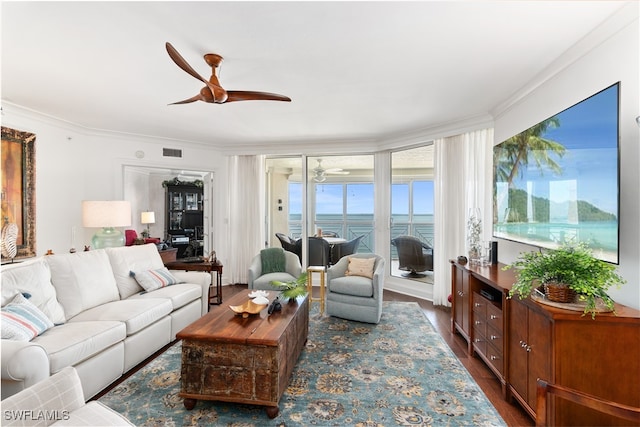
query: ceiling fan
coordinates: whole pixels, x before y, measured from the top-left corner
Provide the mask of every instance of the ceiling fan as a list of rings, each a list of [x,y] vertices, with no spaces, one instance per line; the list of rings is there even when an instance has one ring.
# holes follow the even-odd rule
[[[267,92],[247,91],[226,91],[220,84],[216,72],[223,60],[223,57],[214,53],[204,54],[205,61],[212,69],[212,74],[208,81],[195,71],[169,42],[166,42],[166,49],[170,57],[180,68],[206,85],[202,88],[198,94],[185,100],[172,103],[171,105],[189,103],[197,101],[220,104],[236,101],[259,100],[267,100],[291,102],[290,98],[286,96]]]
[[[317,159],[318,165],[317,167],[313,169],[314,175],[313,177],[314,181],[320,183],[326,181],[326,174],[339,175],[346,175],[350,173],[340,168],[336,168],[324,169],[322,166],[322,159]]]

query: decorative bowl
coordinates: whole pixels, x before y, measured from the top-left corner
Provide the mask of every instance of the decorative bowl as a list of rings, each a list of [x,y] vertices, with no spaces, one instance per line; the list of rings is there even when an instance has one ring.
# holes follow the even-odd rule
[[[241,305],[233,306],[229,306],[231,310],[245,318],[249,317],[249,315],[257,314],[265,308],[266,308],[268,304],[257,304],[252,301],[253,300],[249,300]]]

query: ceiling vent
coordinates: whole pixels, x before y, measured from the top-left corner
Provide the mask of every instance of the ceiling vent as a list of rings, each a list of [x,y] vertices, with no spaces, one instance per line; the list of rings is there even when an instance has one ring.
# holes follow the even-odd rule
[[[166,157],[173,157],[182,158],[182,151],[181,149],[163,148],[163,156]]]

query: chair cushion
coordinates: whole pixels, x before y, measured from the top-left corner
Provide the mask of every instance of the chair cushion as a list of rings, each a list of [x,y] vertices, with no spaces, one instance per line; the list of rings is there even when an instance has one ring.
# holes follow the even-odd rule
[[[34,338],[53,326],[51,320],[22,294],[18,293],[12,301],[1,309],[1,331],[2,339],[9,339],[19,341],[30,341]]]
[[[68,418],[60,420],[51,425],[56,427],[67,426],[87,426],[91,425],[96,426],[135,426],[127,418],[98,401],[92,401],[72,412]]]
[[[371,279],[373,278],[374,269],[376,258],[363,258],[349,257],[348,267],[345,273],[346,276],[360,276],[365,277]]]
[[[114,321],[124,322],[126,326],[127,336],[134,334],[172,312],[172,305],[170,300],[158,298],[149,298],[147,299],[130,299],[112,302],[91,309],[83,312],[70,320],[70,322],[95,320]]]
[[[334,278],[330,281],[328,286],[331,292],[348,295],[373,298],[373,283],[371,279],[361,276],[351,275],[353,276],[347,276]]]
[[[69,322],[63,325],[55,326],[31,341],[43,347],[49,356],[50,362],[50,372],[54,373],[66,367],[75,365],[101,352],[126,338],[126,328],[124,323],[116,321],[89,321],[85,322]]]
[[[286,260],[283,248],[269,248],[261,250],[261,255],[262,275],[266,274],[280,272],[284,272],[286,269]]]
[[[141,286],[147,291],[151,291],[179,283],[177,279],[172,275],[166,267],[161,267],[163,268],[136,272],[131,271],[130,274],[136,281]]]
[[[269,273],[261,276],[255,279],[253,285],[253,289],[262,290],[279,290],[280,288],[272,285],[271,282],[274,281],[287,282],[296,280],[297,278],[285,272],[278,272],[276,273]]]

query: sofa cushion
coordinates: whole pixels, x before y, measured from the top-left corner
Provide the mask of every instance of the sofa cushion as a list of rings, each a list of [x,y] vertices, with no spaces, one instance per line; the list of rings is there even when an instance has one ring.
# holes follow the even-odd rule
[[[83,312],[68,321],[68,323],[98,320],[103,321],[118,321],[123,322],[126,326],[127,336],[134,334],[172,312],[172,305],[170,300],[158,298],[148,298],[146,299],[130,299],[111,302],[90,309]]]
[[[51,270],[51,281],[56,290],[58,299],[64,308],[67,320],[88,309],[119,299],[118,291],[109,259],[104,249],[70,254],[50,255],[45,258]]]
[[[348,265],[347,270],[345,273],[346,276],[360,276],[365,277],[371,279],[373,278],[374,269],[376,258],[365,258],[349,257]]]
[[[27,293],[31,295],[29,299],[31,303],[35,305],[55,324],[63,323],[65,320],[65,314],[62,305],[58,302],[56,290],[51,281],[51,275],[48,264],[41,258],[34,261],[21,263],[11,267],[3,266],[2,271],[1,305],[4,306],[14,299],[16,293]]]
[[[124,323],[116,321],[89,321],[85,322],[70,322],[51,328],[43,334],[35,338],[32,342],[42,346],[47,351],[50,361],[50,372],[54,373],[66,367],[75,365],[101,352],[126,338],[126,327]]]
[[[22,294],[18,293],[11,302],[2,308],[1,313],[1,335],[2,339],[9,339],[19,341],[29,341],[53,326],[51,320]]]
[[[202,288],[200,285],[181,283],[183,284],[177,284],[159,289],[152,292],[142,292],[132,296],[128,299],[166,298],[170,300],[172,305],[173,311],[186,305],[189,303],[198,299],[202,296]],[[205,295],[205,299],[209,296]]]
[[[139,293],[143,289],[130,274],[131,271],[137,272],[142,271],[155,270],[164,267],[162,260],[156,246],[152,244],[146,244],[127,247],[106,248],[106,249],[112,268],[113,274],[121,299],[125,299],[132,295]]]
[[[348,295],[363,297],[373,297],[373,283],[371,279],[361,276],[344,276],[331,279],[329,283],[329,288],[331,292]]]
[[[130,274],[136,281],[142,287],[148,292],[178,283],[177,279],[172,275],[166,267],[158,269],[135,272],[131,270]]]

